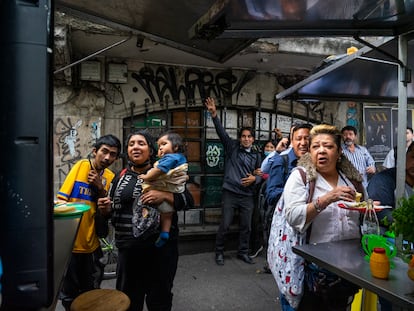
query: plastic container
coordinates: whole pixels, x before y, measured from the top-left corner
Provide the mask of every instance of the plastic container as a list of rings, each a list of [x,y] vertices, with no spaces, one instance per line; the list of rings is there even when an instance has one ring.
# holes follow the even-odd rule
[[[390,270],[390,263],[385,250],[384,248],[383,248],[378,247],[374,248],[372,253],[370,257],[370,267],[372,276],[377,278],[384,279],[388,279],[388,277]]]
[[[397,249],[394,242],[391,242],[386,238],[382,236],[374,234],[366,234],[368,235],[363,235],[361,239],[361,244],[364,251],[366,255],[365,258],[368,262],[373,250],[373,249],[377,247],[385,249],[387,256],[390,260],[397,255]]]
[[[412,255],[412,257],[408,265],[408,269],[407,274],[410,279],[414,281],[414,255]]]

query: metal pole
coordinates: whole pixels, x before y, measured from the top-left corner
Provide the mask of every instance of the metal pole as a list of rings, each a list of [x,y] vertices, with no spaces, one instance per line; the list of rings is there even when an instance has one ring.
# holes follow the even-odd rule
[[[74,66],[95,56],[100,54],[105,51],[117,46],[131,39],[132,36],[127,37],[129,38],[124,39],[113,44],[109,46],[95,52],[83,58],[68,65],[58,69],[53,72],[55,74],[65,70]]]
[[[407,84],[404,80],[404,74],[405,66],[407,63],[407,37],[404,35],[400,35],[398,38],[398,57],[403,65],[400,64],[398,68],[399,68],[398,77],[399,78],[398,85],[398,130],[397,147],[398,151],[397,154],[396,177],[396,201],[404,196],[405,188],[406,151],[406,138],[407,116]]]

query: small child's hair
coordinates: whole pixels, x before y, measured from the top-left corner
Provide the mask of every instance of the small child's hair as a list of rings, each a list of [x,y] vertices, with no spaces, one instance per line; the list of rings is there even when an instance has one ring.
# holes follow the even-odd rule
[[[173,150],[177,153],[184,153],[185,151],[185,149],[182,137],[177,133],[176,132],[168,131],[163,133],[158,137],[160,138],[164,136],[167,136],[167,138],[171,143],[173,147]]]

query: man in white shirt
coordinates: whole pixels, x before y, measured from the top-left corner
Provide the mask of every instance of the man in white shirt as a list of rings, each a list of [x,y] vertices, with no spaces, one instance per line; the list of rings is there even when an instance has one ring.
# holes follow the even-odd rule
[[[388,153],[383,163],[384,168],[391,168],[395,167],[395,147],[394,146]],[[411,144],[414,138],[413,130],[411,127],[407,127],[406,130],[406,151]]]

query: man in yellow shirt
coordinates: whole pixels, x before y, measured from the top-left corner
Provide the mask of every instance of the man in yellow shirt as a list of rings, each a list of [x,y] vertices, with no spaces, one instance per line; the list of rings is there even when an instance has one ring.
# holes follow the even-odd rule
[[[99,239],[96,233],[95,226],[95,215],[97,211],[96,204],[98,198],[106,196],[110,186],[111,182],[114,177],[114,173],[107,168],[118,158],[121,151],[121,144],[118,138],[112,135],[106,135],[99,138],[87,159],[83,159],[79,161],[73,166],[62,185],[57,195],[58,201],[77,202],[81,202],[89,205],[91,209],[83,214],[75,240],[70,261],[67,272],[64,279],[61,294],[62,304],[66,310],[70,310],[70,306],[72,302],[77,296],[86,291],[99,288],[102,280],[103,272],[103,265],[98,261],[102,256]]]

